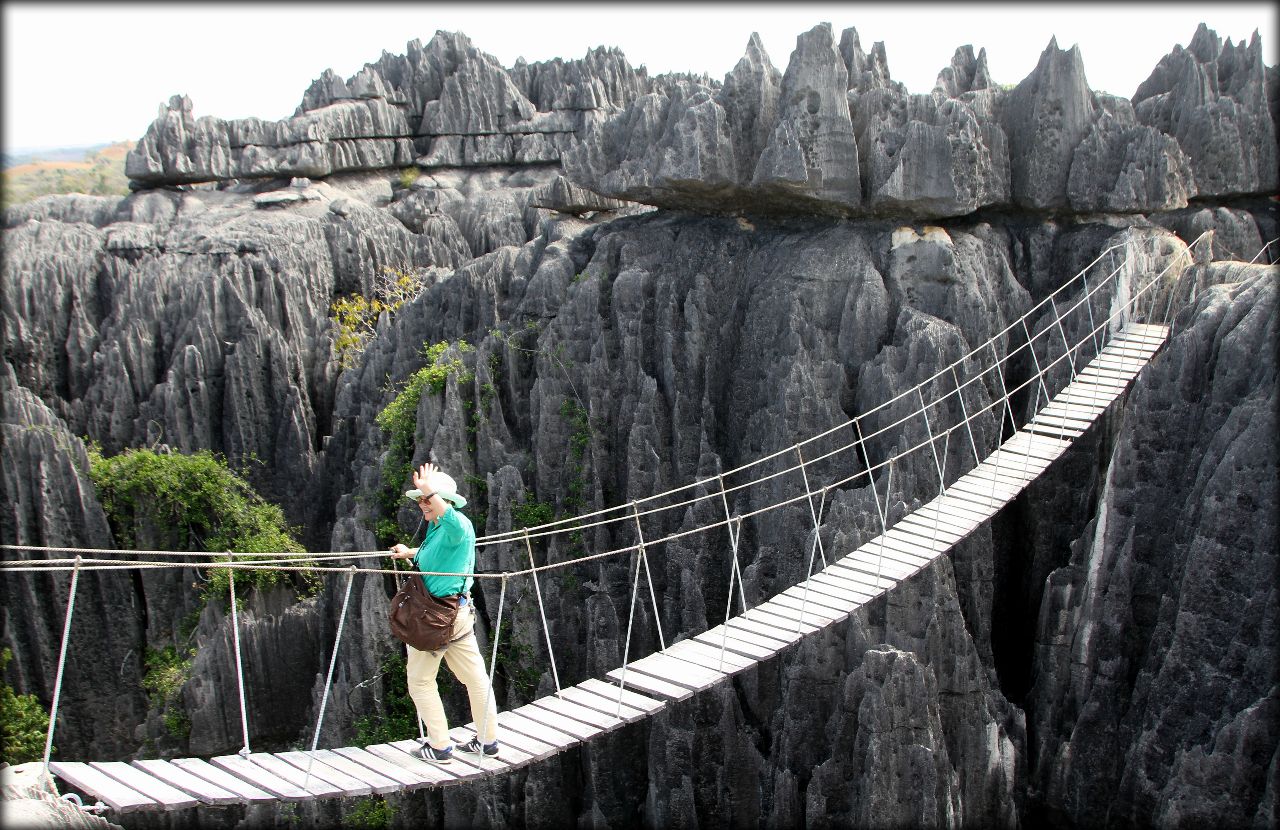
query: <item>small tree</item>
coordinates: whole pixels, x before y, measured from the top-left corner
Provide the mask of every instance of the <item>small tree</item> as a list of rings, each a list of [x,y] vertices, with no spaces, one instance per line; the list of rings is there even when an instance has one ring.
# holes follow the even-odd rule
[[[335,300],[330,306],[331,316],[340,330],[333,345],[341,369],[348,369],[354,365],[375,333],[378,319],[383,311],[393,313],[419,293],[425,281],[425,269],[407,270],[386,267],[374,280],[372,296],[368,297],[358,294]]]

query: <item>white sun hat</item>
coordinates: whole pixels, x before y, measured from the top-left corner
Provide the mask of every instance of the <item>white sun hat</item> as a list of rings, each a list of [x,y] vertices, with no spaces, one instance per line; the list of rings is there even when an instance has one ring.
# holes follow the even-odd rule
[[[440,471],[436,471],[429,474],[428,479],[429,490],[425,493],[417,488],[405,492],[405,497],[416,502],[422,496],[432,492],[449,502],[456,508],[460,509],[466,506],[467,500],[457,492],[456,483],[452,477]]]

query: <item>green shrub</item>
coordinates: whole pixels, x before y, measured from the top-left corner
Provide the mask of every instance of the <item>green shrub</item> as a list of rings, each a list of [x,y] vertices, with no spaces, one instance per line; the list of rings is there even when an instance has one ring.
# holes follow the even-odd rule
[[[370,796],[357,801],[354,808],[345,817],[345,824],[352,827],[367,828],[371,830],[380,830],[389,826],[392,818],[396,812],[396,808],[381,796]]]
[[[424,347],[423,353],[428,363],[415,372],[405,381],[392,401],[376,416],[375,421],[389,437],[388,450],[381,473],[382,487],[379,500],[385,513],[394,515],[400,505],[402,485],[410,478],[418,407],[424,392],[441,393],[449,376],[457,375],[460,383],[469,382],[471,378],[461,358],[456,356],[446,360],[444,355],[451,345],[447,340]],[[388,526],[380,521],[375,523],[375,531],[382,543],[399,534],[393,522]],[[475,350],[466,340],[459,340],[455,344],[459,352],[464,354]]]
[[[533,499],[527,496],[522,501],[512,505],[512,520],[514,529],[528,528],[548,523],[554,519],[554,510],[550,504]]]
[[[355,723],[357,745],[363,746],[402,740],[418,734],[416,709],[407,691],[406,672],[406,658],[402,651],[396,650],[383,659],[379,669],[383,684],[384,695],[380,709],[358,719]],[[448,674],[442,673],[437,676],[438,688],[442,694],[449,686]]]
[[[515,697],[513,704],[527,702],[533,699],[542,672],[532,664],[535,656],[532,647],[519,642],[514,635],[514,630],[504,631],[502,639],[498,646],[495,662],[495,674],[504,678],[509,692]]]
[[[306,550],[295,540],[280,508],[262,499],[248,482],[229,469],[224,459],[206,450],[189,455],[133,449],[108,458],[93,447],[89,448],[90,474],[118,545],[127,549],[136,546],[136,528],[149,527],[159,532],[167,545],[179,550],[243,553],[302,553]],[[285,578],[284,572],[274,569],[240,570],[236,580],[245,586],[270,587]],[[211,568],[203,593],[207,599],[227,593],[230,570]],[[304,592],[313,592],[319,588],[319,577],[309,573],[296,578]],[[298,565],[314,564],[311,560],[299,559]],[[265,557],[239,557],[250,561]]]
[[[173,645],[158,650],[147,648],[144,659],[145,668],[142,681],[152,707],[163,712],[165,726],[173,736],[185,739],[190,734],[190,720],[180,700],[181,689],[190,676],[192,657],[190,650],[184,659]]]
[[[14,690],[2,677],[12,657],[11,649],[5,648],[0,653],[0,733],[2,740],[0,747],[0,761],[15,765],[42,760],[49,724],[48,716],[35,694],[16,694]]]
[[[422,270],[408,270],[386,267],[375,279],[371,298],[356,294],[335,300],[330,307],[330,317],[338,327],[338,334],[333,345],[335,354],[342,369],[352,368],[376,332],[377,321],[382,312],[394,313],[421,292],[425,278]]]

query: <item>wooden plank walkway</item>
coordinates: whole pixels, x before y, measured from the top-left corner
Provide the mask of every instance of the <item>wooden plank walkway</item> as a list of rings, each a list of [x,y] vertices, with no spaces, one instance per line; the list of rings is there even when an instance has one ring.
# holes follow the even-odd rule
[[[498,758],[483,758],[455,751],[452,764],[428,764],[417,756],[418,740],[326,750],[219,756],[211,759],[138,760],[131,762],[51,762],[51,771],[71,787],[97,798],[116,812],[363,796],[428,787],[441,787],[502,774],[538,761],[653,714],[777,654],[806,635],[848,618],[858,608],[922,570],[1002,509],[1056,460],[1124,391],[1168,337],[1168,327],[1130,324],[1061,391],[1012,437],[942,493],[877,536],[801,582],[727,622],[608,672],[609,684],[594,678],[498,716],[501,750]],[[476,733],[472,723],[451,730],[451,738],[460,746]]]

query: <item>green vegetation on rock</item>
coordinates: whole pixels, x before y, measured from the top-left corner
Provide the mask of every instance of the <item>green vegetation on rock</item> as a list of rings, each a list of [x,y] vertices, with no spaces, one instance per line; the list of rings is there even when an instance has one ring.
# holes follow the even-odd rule
[[[356,294],[335,300],[330,307],[330,316],[339,329],[333,345],[334,352],[342,369],[352,368],[376,332],[377,321],[383,312],[394,313],[421,291],[425,280],[422,270],[407,270],[387,267],[375,278],[371,297]]]
[[[2,740],[0,747],[0,761],[13,765],[42,760],[48,728],[48,716],[35,694],[17,694],[8,683],[0,679],[0,733]],[[12,657],[11,649],[5,648],[0,653],[0,677],[1,679]]]
[[[177,550],[241,553],[305,553],[305,549],[295,540],[280,508],[262,499],[247,481],[228,468],[225,460],[206,450],[192,454],[160,453],[147,449],[132,449],[108,458],[93,446],[89,449],[90,473],[116,542],[123,548],[135,547],[140,529],[155,535],[168,547]],[[266,589],[286,579],[284,570],[264,569],[239,569],[237,583]],[[227,594],[230,570],[211,568],[202,592],[207,599]],[[310,573],[297,576],[297,587],[307,594],[319,588],[319,578]],[[236,557],[241,562],[268,557]],[[298,565],[315,564],[309,560],[299,559]]]

